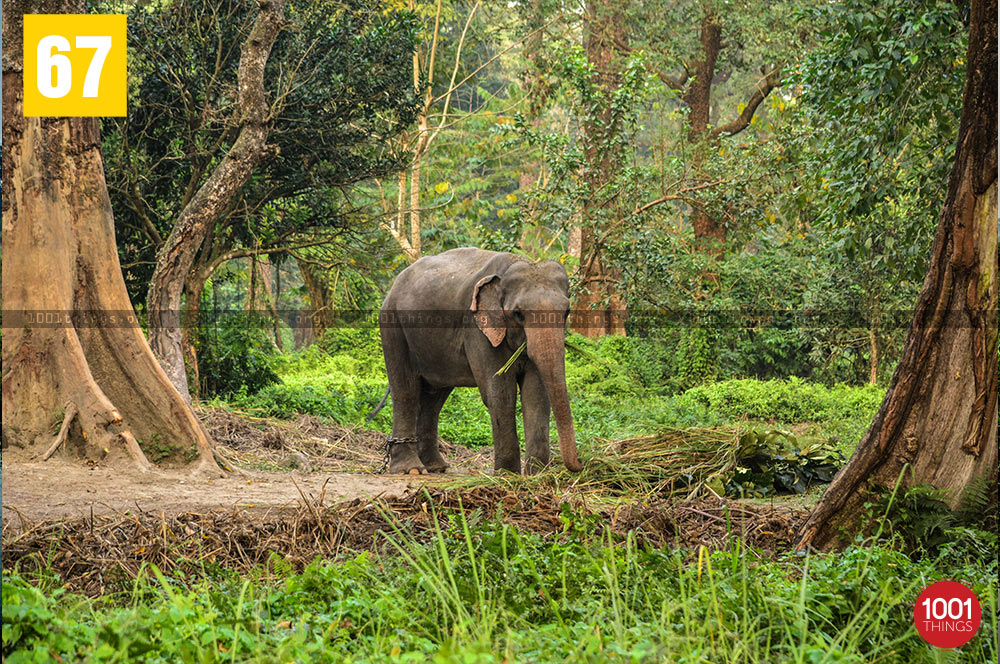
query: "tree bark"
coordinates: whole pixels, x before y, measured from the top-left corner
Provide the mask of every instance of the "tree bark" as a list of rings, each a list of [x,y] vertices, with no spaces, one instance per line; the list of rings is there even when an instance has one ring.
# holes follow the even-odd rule
[[[297,263],[308,294],[310,309],[309,315],[312,322],[312,339],[320,339],[325,331],[331,327],[334,313],[335,304],[331,293],[326,284],[322,271],[317,267],[307,262],[297,259]]]
[[[198,400],[200,391],[200,375],[198,364],[196,343],[198,336],[201,317],[201,299],[207,277],[203,276],[204,271],[196,268],[185,281],[184,290],[184,311],[182,321],[183,337],[182,342],[185,355],[186,368],[190,371],[194,383],[190,391],[193,399]]]
[[[22,17],[24,13],[81,13],[86,9],[82,0],[50,0],[42,3],[13,0],[5,5],[3,15],[3,301],[5,309],[2,355],[3,439],[7,443],[55,452],[51,428],[54,414],[62,420],[58,440],[60,450],[106,464],[124,461],[147,471],[151,466],[139,441],[156,441],[157,452],[171,451],[164,462],[177,464],[200,458],[199,469],[216,471],[211,444],[198,420],[157,363],[136,321],[121,272],[100,147],[99,124],[96,118],[27,118],[23,117]],[[31,316],[39,312],[50,312],[59,318],[58,324],[44,324]]]
[[[932,251],[930,266],[919,297],[904,352],[879,412],[845,468],[837,475],[803,527],[799,547],[833,548],[843,544],[839,535],[856,531],[865,504],[879,487],[891,487],[901,475],[904,485],[928,484],[944,491],[953,505],[960,501],[963,489],[978,477],[995,487],[997,479],[997,95],[997,0],[972,0],[966,86],[955,162]]]
[[[690,110],[688,125],[688,141],[693,144],[704,142],[714,146],[723,137],[738,134],[749,126],[757,109],[770,92],[781,84],[782,76],[780,67],[770,69],[766,66],[761,68],[761,78],[740,113],[730,122],[710,129],[712,88],[716,75],[716,68],[719,56],[723,48],[722,31],[717,15],[709,11],[701,19],[699,37],[701,48],[700,58],[689,63],[685,68],[693,73],[693,77],[685,76],[687,87],[682,98]],[[703,206],[695,205],[692,211],[692,226],[697,240],[716,254],[725,243],[727,238],[727,228],[710,214]],[[662,76],[671,85],[678,87],[678,81]],[[693,166],[697,172],[701,164],[696,161]]]
[[[254,319],[250,324],[257,325],[263,325],[265,317],[269,319],[271,323],[272,340],[276,348],[280,351],[279,316],[275,302],[273,283],[274,265],[268,261],[266,256],[259,258],[251,256],[250,261],[251,278],[250,283],[250,289],[246,303],[246,309],[253,315]]]
[[[242,46],[238,74],[239,135],[227,154],[180,213],[178,220],[160,251],[147,298],[150,345],[171,381],[181,394],[190,399],[183,355],[179,316],[183,286],[199,249],[216,221],[243,187],[254,171],[271,153],[267,140],[269,132],[269,108],[264,81],[264,69],[275,41],[284,24],[284,0],[259,0],[259,13],[250,34]]]
[[[711,107],[711,91],[717,60],[722,47],[721,38],[722,31],[715,15],[707,12],[701,19],[699,39],[702,51],[700,59],[692,62],[690,67],[694,72],[694,76],[683,96],[684,101],[690,109],[689,117],[688,138],[689,142],[697,144],[710,138],[708,130]],[[701,206],[695,205],[692,211],[692,225],[696,238],[699,242],[714,241],[721,245],[725,244],[727,233],[725,226],[719,223]],[[699,163],[694,167],[698,170]]]
[[[595,338],[611,334],[624,335],[627,307],[620,293],[620,275],[604,261],[604,242],[613,241],[615,237],[601,239],[592,227],[581,227],[579,232],[580,248],[580,290],[574,305],[575,311],[571,323],[572,329],[587,337]],[[587,57],[594,69],[594,85],[607,101],[622,82],[619,49],[629,41],[623,10],[610,0],[590,0],[587,4],[585,47]],[[622,129],[608,103],[600,109],[589,109],[584,124],[583,144],[592,195],[584,204],[583,215],[586,220],[596,219],[603,209],[616,209],[599,193],[614,180],[620,164],[621,151],[616,140]]]

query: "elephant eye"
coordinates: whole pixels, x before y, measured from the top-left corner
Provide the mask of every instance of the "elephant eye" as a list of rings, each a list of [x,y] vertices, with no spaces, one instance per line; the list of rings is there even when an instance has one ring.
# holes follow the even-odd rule
[[[514,318],[519,322],[524,323],[524,315],[520,308],[516,307],[513,313]]]

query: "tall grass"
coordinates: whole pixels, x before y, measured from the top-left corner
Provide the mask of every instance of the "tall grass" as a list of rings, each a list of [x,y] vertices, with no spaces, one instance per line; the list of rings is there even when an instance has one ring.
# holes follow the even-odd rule
[[[317,560],[299,573],[273,574],[291,566],[276,560],[267,576],[218,578],[191,583],[149,569],[128,595],[99,601],[68,595],[52,583],[39,590],[17,575],[3,577],[3,656],[8,662],[74,660],[101,662],[148,661],[256,662],[324,661],[365,662],[728,662],[814,664],[840,662],[995,662],[998,654],[996,561],[974,561],[954,568],[955,556],[915,560],[890,547],[859,544],[838,555],[764,557],[733,534],[729,548],[716,552],[648,549],[631,536],[617,542],[594,518],[565,513],[562,535],[547,539],[483,517],[476,512],[433,513],[440,525],[422,540],[411,534],[404,521],[394,521],[380,555],[365,554],[336,564]],[[924,643],[913,627],[913,603],[921,588],[940,578],[953,578],[968,584],[983,602],[983,619],[979,634],[964,648],[941,652]]]

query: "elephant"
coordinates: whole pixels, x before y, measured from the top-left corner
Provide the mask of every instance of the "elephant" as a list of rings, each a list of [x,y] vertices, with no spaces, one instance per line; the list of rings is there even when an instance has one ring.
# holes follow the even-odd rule
[[[520,387],[526,454],[525,472],[531,474],[547,466],[550,460],[549,435],[550,411],[555,417],[562,463],[571,471],[581,471],[565,376],[565,329],[570,310],[567,273],[561,264],[554,261],[535,262],[518,255],[466,247],[420,258],[397,276],[380,308],[380,333],[393,407],[392,435],[387,440],[390,473],[419,474],[445,472],[448,466],[438,447],[439,413],[454,387],[477,387],[491,418],[495,469],[521,474],[522,468],[516,421],[516,398]],[[505,371],[499,372],[525,341],[526,348]]]

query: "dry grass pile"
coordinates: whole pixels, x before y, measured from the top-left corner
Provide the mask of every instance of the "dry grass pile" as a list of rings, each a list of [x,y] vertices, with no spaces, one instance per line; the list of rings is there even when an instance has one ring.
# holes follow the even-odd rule
[[[331,424],[316,416],[300,415],[295,420],[284,420],[256,417],[245,413],[220,409],[200,408],[198,414],[216,445],[217,454],[223,463],[254,469],[280,470],[284,468],[299,467],[308,470],[339,472],[369,472],[381,466],[385,435],[377,431]],[[459,471],[485,470],[492,467],[491,449],[476,451],[441,440],[442,450],[452,467]]]
[[[579,493],[595,499],[619,500],[623,498],[649,501],[670,498],[689,498],[735,495],[763,497],[778,494],[802,493],[811,487],[829,482],[844,460],[829,445],[812,439],[799,439],[788,432],[777,430],[763,431],[739,427],[716,427],[712,428],[665,428],[652,435],[612,441],[603,439],[603,447],[584,463],[581,473],[549,472],[530,477],[496,476],[485,480],[479,477],[466,481],[472,483],[491,482],[512,490],[548,490],[563,494]]]
[[[204,575],[217,567],[266,575],[276,554],[297,569],[318,556],[329,559],[363,550],[382,550],[385,540],[380,533],[391,532],[390,519],[419,539],[428,539],[435,530],[434,519],[446,528],[447,514],[461,508],[549,537],[567,536],[564,501],[551,493],[512,492],[496,485],[467,489],[436,489],[414,491],[403,497],[374,503],[357,499],[329,506],[303,498],[298,507],[259,511],[237,510],[167,516],[150,512],[32,524],[9,519],[3,530],[3,568],[54,572],[73,590],[95,596],[128,588],[145,564],[154,564],[167,573],[182,569],[189,577]],[[691,501],[625,504],[616,507],[590,508],[579,499],[570,502],[575,515],[596,517],[619,540],[632,531],[643,546],[726,547],[739,535],[751,546],[769,549],[788,547],[806,512],[770,507],[751,507],[716,498]]]
[[[733,428],[667,429],[653,435],[616,441],[602,440],[603,448],[585,462],[581,473],[549,472],[531,476],[498,475],[490,477],[478,476],[466,481],[473,483],[489,482],[512,491],[551,491],[560,495],[581,494],[593,499],[617,500],[623,497],[646,501],[685,497],[691,499],[701,496],[717,497],[723,493],[719,480],[735,470],[740,452],[740,431]],[[552,464],[560,464],[557,456]]]

